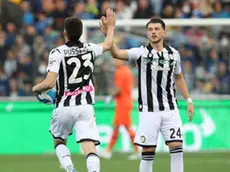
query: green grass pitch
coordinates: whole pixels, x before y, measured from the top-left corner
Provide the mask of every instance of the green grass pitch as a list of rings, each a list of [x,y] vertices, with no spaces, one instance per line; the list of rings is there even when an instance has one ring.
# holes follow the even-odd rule
[[[22,156],[4,155],[0,155],[0,172],[64,172],[64,170],[59,168],[59,164],[57,159],[55,155],[26,155]],[[221,153],[185,153],[184,156],[185,172],[230,172],[230,152],[225,152]],[[115,153],[111,160],[107,160],[101,159],[101,172],[138,172],[139,164],[139,160],[131,161],[127,160],[127,154]],[[170,158],[169,154],[165,153],[157,153],[155,159],[153,169],[154,172],[170,172]],[[85,159],[83,155],[71,155],[76,168],[80,172],[87,172],[86,168]]]

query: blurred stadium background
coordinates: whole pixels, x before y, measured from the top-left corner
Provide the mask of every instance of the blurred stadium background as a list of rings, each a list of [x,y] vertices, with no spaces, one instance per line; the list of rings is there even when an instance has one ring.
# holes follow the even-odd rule
[[[62,171],[55,156],[51,138],[48,131],[53,106],[48,106],[38,103],[32,94],[31,89],[34,84],[42,80],[46,74],[47,58],[51,49],[64,43],[62,34],[64,17],[75,16],[83,19],[85,33],[81,39],[95,43],[103,41],[104,37],[100,33],[98,20],[104,13],[106,8],[111,7],[116,10],[118,19],[115,40],[121,48],[130,48],[148,43],[145,36],[145,27],[146,21],[153,16],[163,17],[168,24],[166,42],[180,50],[184,76],[195,105],[195,117],[193,122],[188,123],[186,116],[186,103],[178,94],[181,116],[183,121],[185,158],[185,171],[190,172],[194,171],[201,172],[207,171],[212,172],[220,171],[229,172],[230,166],[230,115],[230,5],[230,0],[112,0],[108,1],[100,0],[4,0],[0,0],[0,129],[1,133],[0,142],[0,172],[53,172]],[[107,53],[95,61],[95,78],[97,101],[95,107],[98,125],[102,143],[100,149],[106,148],[112,131],[112,123],[114,111],[114,104],[106,108],[103,101],[105,97],[113,86],[113,77],[114,69],[111,55]],[[127,133],[121,127],[121,134],[115,148],[116,152],[111,160],[102,160],[101,171],[121,172],[138,171],[139,161],[128,161],[127,156],[132,151]],[[161,137],[159,141],[158,152],[154,167],[154,171],[169,171],[169,155]],[[74,135],[69,138],[68,145],[73,153],[73,159],[78,171],[86,171],[84,156],[80,155],[80,148],[75,142]],[[137,125],[138,114],[136,100],[132,114],[134,129]],[[137,81],[133,91],[135,101],[137,94]],[[135,76],[137,75],[134,65],[129,64]]]

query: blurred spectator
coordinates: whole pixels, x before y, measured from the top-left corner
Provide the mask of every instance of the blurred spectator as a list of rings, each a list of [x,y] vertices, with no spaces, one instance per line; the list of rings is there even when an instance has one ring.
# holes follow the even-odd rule
[[[9,22],[8,24],[7,22],[6,31],[7,35],[6,36],[5,46],[7,50],[11,48],[11,47],[14,43],[16,38],[17,33],[16,32],[16,27],[14,23]]]
[[[174,47],[179,48],[180,45],[188,43],[187,42],[187,38],[184,32],[183,31],[183,27],[177,26],[179,27],[175,27],[175,29],[172,29],[170,34],[170,38],[171,42],[174,46]]]
[[[189,1],[185,1],[182,7],[182,12],[184,13],[180,15],[182,19],[183,18],[190,18],[192,15],[192,6],[190,2]]]
[[[1,21],[0,21],[4,29],[5,29],[8,22],[15,23],[13,24],[19,28],[21,28],[23,24],[23,12],[19,5],[16,4],[7,0],[2,0],[0,1],[1,5],[0,11],[1,13]]]
[[[39,64],[39,60],[40,60],[43,53],[47,48],[47,44],[44,42],[44,38],[41,36],[37,36],[35,39],[34,43],[32,47],[33,47],[34,59],[33,57],[34,61],[34,64],[38,65]]]
[[[23,36],[26,44],[31,45],[29,46],[33,45],[35,37],[36,37],[37,33],[37,31],[34,25],[26,25],[25,27],[25,31]]]
[[[73,16],[77,17],[81,19],[93,19],[93,14],[86,11],[86,6],[85,2],[81,1],[77,3],[74,9],[74,11]]]
[[[165,18],[174,18],[175,14],[175,13],[174,9],[172,5],[166,5],[166,6],[163,10],[162,17]]]
[[[163,6],[164,9],[167,5],[171,5],[175,7],[181,7],[183,4],[185,0],[163,0],[162,6]]]
[[[230,75],[227,69],[227,65],[226,62],[222,62],[218,64],[218,71],[217,75],[213,80],[214,89],[213,91],[219,94],[230,94]]]
[[[183,65],[183,72],[184,78],[186,82],[189,92],[190,91],[194,88],[195,84],[195,78],[194,74],[193,65],[191,61],[190,60],[186,60]]]
[[[45,12],[49,14],[53,12],[56,8],[56,3],[53,3],[56,1],[52,0],[42,0],[42,8]]]
[[[6,59],[4,64],[4,68],[6,75],[10,78],[13,74],[14,73],[17,71],[17,57],[14,51],[10,50],[7,52],[7,59]]]
[[[0,65],[0,96],[8,96],[9,94],[9,90],[10,92],[9,87],[9,83],[8,78],[4,71],[3,67]]]
[[[5,45],[6,35],[3,31],[0,31],[0,64],[3,64],[6,58],[6,49]]]
[[[51,27],[53,26],[47,26],[45,29],[44,40],[48,46],[49,49],[51,49],[55,47],[55,44],[57,39],[59,35],[59,32],[58,32]]]
[[[39,76],[45,76],[46,74],[47,63],[48,61],[49,51],[45,50],[39,62],[37,72]]]
[[[14,45],[12,47],[12,52],[13,50],[15,54],[16,53],[18,57],[19,62],[20,61],[26,56],[30,56],[31,54],[31,47],[27,44],[26,44],[22,35],[17,35]]]
[[[23,83],[23,88],[19,90],[18,95],[19,96],[33,96],[32,88],[32,84],[30,80],[24,80]]]
[[[10,92],[9,96],[11,97],[15,97],[14,98],[19,96],[18,91],[19,93],[20,89],[18,85],[17,80],[15,78],[11,78],[9,82],[9,86]]]
[[[194,18],[203,18],[204,16],[204,15],[201,10],[200,5],[201,2],[198,0],[193,0],[192,3],[192,10],[191,17]]]
[[[33,14],[37,14],[37,13],[42,11],[42,0],[29,0],[31,11],[35,13]]]
[[[66,8],[67,6],[64,0],[56,0],[56,9],[55,9],[53,13],[52,11],[52,16],[54,19],[54,29],[61,31],[63,31],[64,27],[63,22],[64,24],[64,19],[69,16],[67,8]]]
[[[154,13],[152,11],[151,6],[149,2],[149,0],[139,0],[138,3],[138,7],[136,11],[134,13],[134,17],[132,18],[139,19],[145,19],[150,18],[152,17]]]
[[[213,76],[217,73],[218,65],[220,61],[220,59],[216,50],[214,49],[213,48],[210,52],[209,56],[206,60],[205,63],[205,67],[206,71],[211,73],[212,75],[213,73]]]
[[[213,0],[201,0],[200,3],[200,9],[203,16],[203,17],[207,18],[211,16],[213,11],[212,4]]]
[[[86,9],[86,11],[94,16],[98,16],[99,14],[98,4],[96,0],[87,0]]]
[[[32,60],[30,56],[24,56],[21,60],[21,61],[18,65],[18,70],[20,71],[19,75],[20,75],[22,80],[27,79],[31,79],[32,81],[32,75],[31,75],[33,71]]]
[[[30,24],[34,24],[34,16],[30,10],[29,2],[25,0],[23,1],[22,1],[20,5],[23,12],[23,22],[25,25]]]
[[[205,79],[209,79],[207,78],[207,74],[206,71],[204,67],[203,61],[201,61],[198,63],[198,67],[197,65],[195,69],[195,74],[197,81],[201,81],[201,82],[205,80]]]
[[[158,16],[160,15],[162,9],[162,5],[163,5],[161,0],[150,0],[152,8],[152,13],[153,13]]]
[[[117,0],[116,3],[116,15],[117,19],[131,19],[133,17],[133,13],[132,9],[127,6],[126,5],[124,0]]]
[[[222,3],[221,5],[220,1],[215,1],[214,6],[214,10],[212,14],[212,17],[215,18],[229,18],[230,17],[228,12],[224,11],[222,7]]]
[[[224,34],[220,37],[219,44],[218,48],[219,48],[220,55],[223,59],[224,60],[228,61],[229,63],[230,61],[230,43],[229,41],[230,37],[230,33],[226,33]]]
[[[106,0],[105,1],[104,0],[100,6],[100,12],[98,16],[95,17],[99,19],[100,19],[102,15],[103,16],[106,16],[106,9],[111,7],[111,5],[110,1]]]
[[[47,17],[45,12],[39,12],[37,15],[38,21],[36,23],[36,29],[38,30],[39,34],[42,34],[43,35],[45,31],[45,28],[48,26],[53,24],[53,18]]]

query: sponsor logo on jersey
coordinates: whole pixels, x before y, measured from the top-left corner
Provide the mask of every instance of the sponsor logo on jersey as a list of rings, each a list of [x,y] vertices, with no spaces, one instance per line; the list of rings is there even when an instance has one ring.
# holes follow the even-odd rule
[[[147,64],[147,63],[151,64],[151,68],[152,70],[156,70],[159,71],[157,70],[164,71],[169,71],[171,66],[175,66],[176,62],[175,60],[169,59],[171,60],[162,59],[154,58],[150,58],[144,57],[143,60],[143,62]]]
[[[85,92],[89,92],[93,91],[93,86],[83,86],[83,88],[81,89],[77,89],[73,91],[65,91],[64,94],[66,96],[74,96],[72,95],[76,96],[81,93]]]

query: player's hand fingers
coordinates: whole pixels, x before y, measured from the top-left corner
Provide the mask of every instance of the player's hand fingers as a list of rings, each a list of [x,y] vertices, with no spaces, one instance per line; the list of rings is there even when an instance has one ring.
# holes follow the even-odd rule
[[[187,114],[189,118],[190,123],[191,122],[193,118],[194,112],[193,111],[189,109]]]
[[[111,9],[109,7],[106,11],[106,17],[109,18],[110,18],[111,14]]]
[[[102,16],[101,19],[101,23],[104,27],[106,25],[107,19],[105,16]]]

